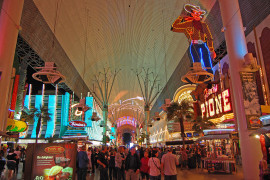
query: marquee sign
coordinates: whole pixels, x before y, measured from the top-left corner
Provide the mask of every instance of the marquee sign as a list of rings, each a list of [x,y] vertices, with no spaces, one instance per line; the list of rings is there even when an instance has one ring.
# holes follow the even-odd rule
[[[70,121],[69,124],[70,126],[75,127],[85,127],[88,125],[83,121]]]
[[[202,117],[205,118],[211,119],[220,117],[225,114],[233,112],[232,111],[232,107],[230,93],[229,89],[227,89],[221,92],[222,93],[217,93],[218,90],[216,85],[216,87],[213,87],[210,91],[208,90],[206,94],[205,92],[205,102],[201,102],[201,107]]]
[[[63,147],[59,146],[48,146],[50,147],[46,147],[44,150],[46,153],[51,154],[60,154],[64,152],[65,150]]]

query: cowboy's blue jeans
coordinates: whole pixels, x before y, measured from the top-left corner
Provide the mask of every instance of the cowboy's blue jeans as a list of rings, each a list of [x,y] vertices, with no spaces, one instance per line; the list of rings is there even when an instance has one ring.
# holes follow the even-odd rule
[[[196,62],[200,62],[203,68],[204,66],[209,73],[213,73],[212,66],[211,58],[210,56],[210,52],[208,46],[207,47],[206,43],[201,44],[197,44],[191,43],[191,44],[189,48],[193,63]]]

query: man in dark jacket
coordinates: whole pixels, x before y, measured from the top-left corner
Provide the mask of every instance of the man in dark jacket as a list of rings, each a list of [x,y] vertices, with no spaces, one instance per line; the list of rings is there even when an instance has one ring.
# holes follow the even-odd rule
[[[135,149],[133,146],[130,150],[130,152],[127,157],[125,163],[126,180],[138,180],[139,178],[140,167],[140,163],[139,156],[135,153]]]
[[[77,179],[80,180],[86,180],[87,170],[89,162],[89,161],[86,151],[86,147],[84,146],[83,145],[77,155],[77,166],[78,164]]]
[[[107,148],[108,147],[104,146],[103,145],[102,150],[99,154],[97,161],[98,165],[99,163],[100,175],[100,180],[108,180],[108,168],[107,153]]]

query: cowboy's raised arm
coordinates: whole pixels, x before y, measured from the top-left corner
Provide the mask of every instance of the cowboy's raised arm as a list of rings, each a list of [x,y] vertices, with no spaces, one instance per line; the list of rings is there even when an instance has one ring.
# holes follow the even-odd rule
[[[174,21],[173,25],[172,23],[171,31],[176,32],[184,33],[186,30],[187,26],[186,22],[181,22],[183,18],[180,16]]]

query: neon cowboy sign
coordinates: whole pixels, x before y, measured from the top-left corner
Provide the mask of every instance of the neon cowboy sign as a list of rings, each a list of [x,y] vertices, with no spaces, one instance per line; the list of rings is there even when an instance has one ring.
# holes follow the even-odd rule
[[[227,89],[221,92],[222,93],[217,93],[217,87],[215,87],[214,92],[212,88],[210,91],[214,94],[206,93],[208,94],[204,97],[206,98],[205,102],[201,102],[201,106],[202,118],[216,118],[221,116],[227,113],[231,113],[232,111],[232,106],[231,102],[230,93],[229,89]]]

